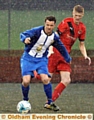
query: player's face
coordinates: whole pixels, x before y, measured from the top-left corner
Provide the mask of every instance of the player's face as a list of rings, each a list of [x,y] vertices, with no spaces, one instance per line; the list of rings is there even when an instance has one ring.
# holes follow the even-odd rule
[[[46,20],[45,24],[45,28],[44,29],[46,34],[48,35],[52,34],[52,32],[55,26],[55,22],[53,21]]]
[[[81,20],[84,14],[83,13],[79,13],[75,11],[73,11],[73,16],[74,22],[75,24],[79,24],[79,23]]]

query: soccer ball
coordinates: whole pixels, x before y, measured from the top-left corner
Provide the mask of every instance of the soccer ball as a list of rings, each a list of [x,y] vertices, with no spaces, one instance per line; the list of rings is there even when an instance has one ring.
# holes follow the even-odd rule
[[[20,101],[17,105],[17,111],[20,113],[29,113],[31,110],[31,104],[27,101],[24,100]]]

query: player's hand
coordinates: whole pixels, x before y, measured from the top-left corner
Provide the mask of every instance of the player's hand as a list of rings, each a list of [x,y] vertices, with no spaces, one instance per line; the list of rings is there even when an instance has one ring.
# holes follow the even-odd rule
[[[31,38],[29,37],[25,39],[24,43],[26,44],[30,44],[31,42]]]
[[[84,59],[89,61],[88,64],[89,66],[91,63],[91,58],[87,56],[88,57],[84,57],[86,58]]]
[[[53,46],[50,46],[49,48],[47,57],[49,58],[53,53],[54,55]]]
[[[49,51],[47,56],[48,58],[53,54],[55,53],[53,51]]]
[[[72,64],[71,60],[69,63],[70,64]]]

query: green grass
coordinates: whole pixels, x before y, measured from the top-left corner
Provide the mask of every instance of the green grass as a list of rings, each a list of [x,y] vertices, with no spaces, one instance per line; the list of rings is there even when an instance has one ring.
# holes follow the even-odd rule
[[[10,24],[11,24],[10,29],[11,27],[10,33],[11,31],[10,38],[10,48],[13,49],[23,49],[24,45],[20,42],[19,37],[20,32],[21,32],[36,26],[42,25],[44,24],[44,20],[45,16],[51,15],[55,15],[57,19],[57,26],[58,24],[63,18],[71,16],[71,11],[13,11],[12,9],[11,13],[11,17],[10,15],[11,19]],[[86,43],[87,50],[88,49],[94,49],[94,21],[93,23],[94,19],[94,11],[87,11],[86,10],[85,15],[83,19],[83,23],[84,22],[87,28]],[[9,44],[8,37],[8,11],[4,11],[0,10],[0,41],[1,41],[0,45],[0,49],[8,49],[8,42]],[[77,41],[74,45],[73,49],[78,49],[78,43]]]
[[[61,96],[57,99],[56,103],[61,109],[58,113],[93,113],[94,115],[94,102],[93,104],[94,97],[94,93],[93,95],[94,89],[94,85],[90,83],[82,84],[84,83],[77,83],[75,84],[71,83],[64,91]],[[23,99],[22,98],[21,87],[19,83],[1,83],[0,86],[0,113],[17,113],[16,107],[19,101]],[[43,89],[43,85],[40,83],[31,83],[30,85],[29,100],[31,104],[32,108],[31,114],[32,113],[56,113],[56,112],[49,110],[43,108],[45,107],[43,107],[46,100],[46,98]],[[56,85],[56,84],[52,83],[54,89]]]

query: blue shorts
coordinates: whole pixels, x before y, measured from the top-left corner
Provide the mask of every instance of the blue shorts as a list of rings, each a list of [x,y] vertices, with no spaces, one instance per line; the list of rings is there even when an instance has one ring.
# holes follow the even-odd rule
[[[48,71],[48,59],[46,58],[40,58],[30,57],[30,60],[26,59],[22,57],[20,62],[21,68],[21,72],[22,76],[28,75],[32,75],[30,76],[34,77],[33,71],[36,70],[38,74],[47,74],[50,78],[50,75]]]

